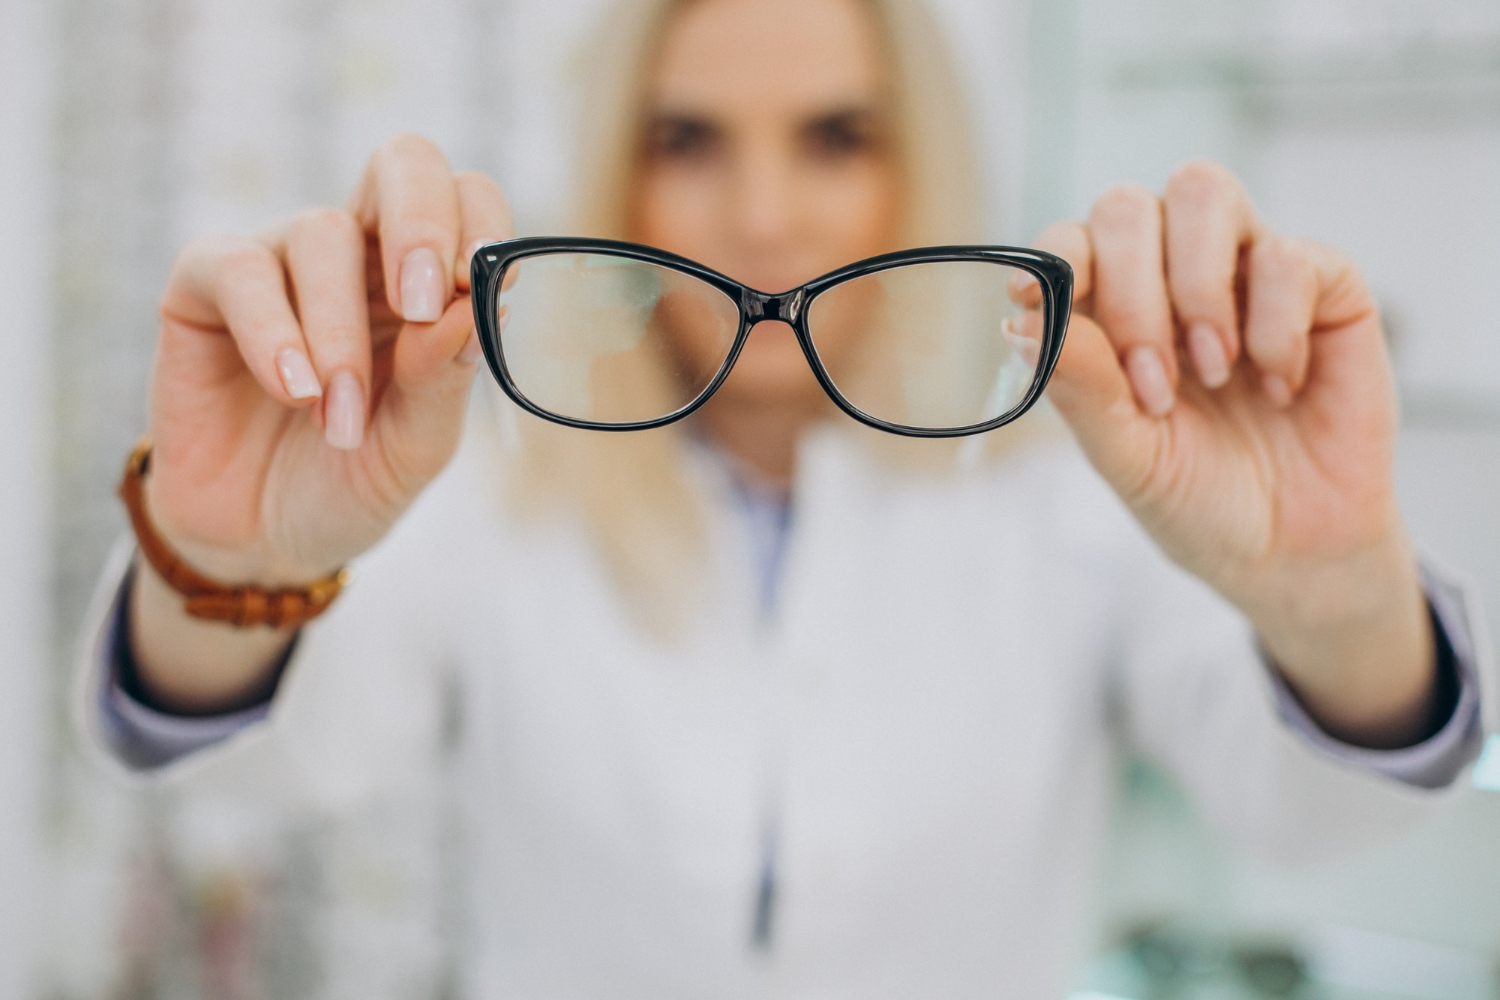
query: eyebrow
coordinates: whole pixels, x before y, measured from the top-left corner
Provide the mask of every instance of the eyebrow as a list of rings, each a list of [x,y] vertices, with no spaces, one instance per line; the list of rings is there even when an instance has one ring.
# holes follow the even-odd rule
[[[802,121],[806,125],[848,120],[861,121],[880,121],[885,117],[886,109],[878,103],[862,102],[855,104],[837,105],[805,116]]]
[[[645,119],[648,125],[667,124],[711,124],[715,117],[707,113],[686,108],[666,108],[664,109],[648,109]]]
[[[800,119],[803,123],[821,122],[837,118],[883,117],[887,110],[884,101],[874,100],[851,99],[831,102],[821,107],[805,112]],[[673,122],[712,123],[719,117],[707,110],[689,105],[677,105],[665,103],[658,107],[648,107],[646,117],[647,122]]]

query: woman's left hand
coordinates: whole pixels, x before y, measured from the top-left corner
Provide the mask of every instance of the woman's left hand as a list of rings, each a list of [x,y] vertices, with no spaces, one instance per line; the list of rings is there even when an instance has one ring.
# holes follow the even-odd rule
[[[1398,420],[1393,380],[1376,307],[1356,267],[1336,250],[1269,231],[1257,218],[1240,183],[1221,166],[1195,161],[1174,171],[1161,198],[1141,187],[1115,187],[1099,199],[1086,222],[1053,225],[1037,243],[1069,260],[1075,271],[1075,301],[1069,335],[1048,391],[1090,459],[1170,557],[1224,594],[1248,615],[1273,659],[1311,712],[1333,733],[1368,746],[1399,746],[1421,738],[1430,724],[1434,694],[1434,642],[1411,548],[1393,494],[1393,452]]]

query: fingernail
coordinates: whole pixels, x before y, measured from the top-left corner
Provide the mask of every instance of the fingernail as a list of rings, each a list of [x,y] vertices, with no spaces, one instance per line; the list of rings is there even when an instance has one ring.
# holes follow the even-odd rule
[[[1174,395],[1168,380],[1165,367],[1157,351],[1153,348],[1139,344],[1127,353],[1126,369],[1139,403],[1146,412],[1154,416],[1162,416],[1172,409],[1174,402]]]
[[[1219,388],[1228,381],[1230,373],[1223,341],[1214,327],[1206,322],[1199,321],[1190,324],[1187,333],[1187,346],[1201,381],[1209,389]]]
[[[462,364],[475,364],[482,356],[482,349],[475,329],[470,335],[464,346],[457,355],[455,360]]]
[[[407,254],[402,263],[400,277],[400,298],[403,317],[409,322],[436,322],[442,314],[447,283],[437,254],[429,248],[420,247]]]
[[[365,403],[363,390],[357,378],[347,369],[336,373],[329,382],[326,404],[325,439],[330,447],[343,450],[357,450],[362,444],[365,425]]]
[[[1265,374],[1262,380],[1263,390],[1274,406],[1278,408],[1285,408],[1292,403],[1292,392],[1289,382],[1280,375],[1272,374]]]
[[[1034,369],[1039,362],[1040,341],[1026,335],[1021,326],[1021,321],[1015,316],[1009,316],[1002,321],[1001,330],[1003,336],[1025,365]]]
[[[299,400],[318,397],[322,391],[315,372],[306,355],[299,349],[292,347],[286,347],[277,355],[276,364],[285,389],[291,398]]]

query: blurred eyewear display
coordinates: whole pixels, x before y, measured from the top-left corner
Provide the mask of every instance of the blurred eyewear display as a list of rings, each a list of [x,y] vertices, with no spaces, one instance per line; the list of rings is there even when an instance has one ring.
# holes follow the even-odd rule
[[[700,408],[726,380],[758,322],[786,322],[824,391],[850,417],[883,431],[919,437],[950,437],[986,432],[1020,417],[1039,399],[1061,351],[1071,304],[1072,272],[1065,260],[1039,250],[994,246],[952,246],[904,250],[853,263],[779,295],[760,292],[686,258],[635,243],[550,237],[511,240],[483,246],[472,258],[472,285],[476,324],[488,366],[510,399],[537,416],[569,426],[601,430],[636,430],[668,425]],[[1026,275],[1034,278],[1040,291],[1028,310],[1017,302]]]

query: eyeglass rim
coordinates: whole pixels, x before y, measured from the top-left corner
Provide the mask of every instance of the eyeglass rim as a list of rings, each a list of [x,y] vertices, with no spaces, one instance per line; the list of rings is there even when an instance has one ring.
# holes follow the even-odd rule
[[[753,327],[764,320],[788,322],[818,383],[838,408],[856,421],[882,431],[908,437],[949,438],[984,433],[1019,419],[1040,399],[1061,354],[1071,308],[1073,277],[1071,266],[1060,256],[1032,248],[1001,245],[955,245],[920,247],[891,252],[848,264],[780,294],[763,293],[686,257],[635,242],[580,237],[524,237],[484,245],[474,252],[471,264],[471,298],[480,345],[490,371],[506,395],[526,412],[566,427],[611,432],[645,430],[667,426],[690,415],[710,399],[728,377]],[[720,290],[739,310],[738,328],[726,358],[709,383],[689,402],[666,416],[624,423],[594,421],[567,416],[537,405],[520,390],[506,367],[495,310],[485,305],[496,300],[507,268],[528,257],[571,252],[613,256],[645,262],[692,276]],[[1030,388],[1017,404],[995,418],[976,424],[936,428],[894,423],[864,412],[838,390],[817,352],[806,323],[809,306],[820,294],[859,277],[918,262],[980,261],[1014,267],[1035,276],[1043,292],[1043,341]]]

